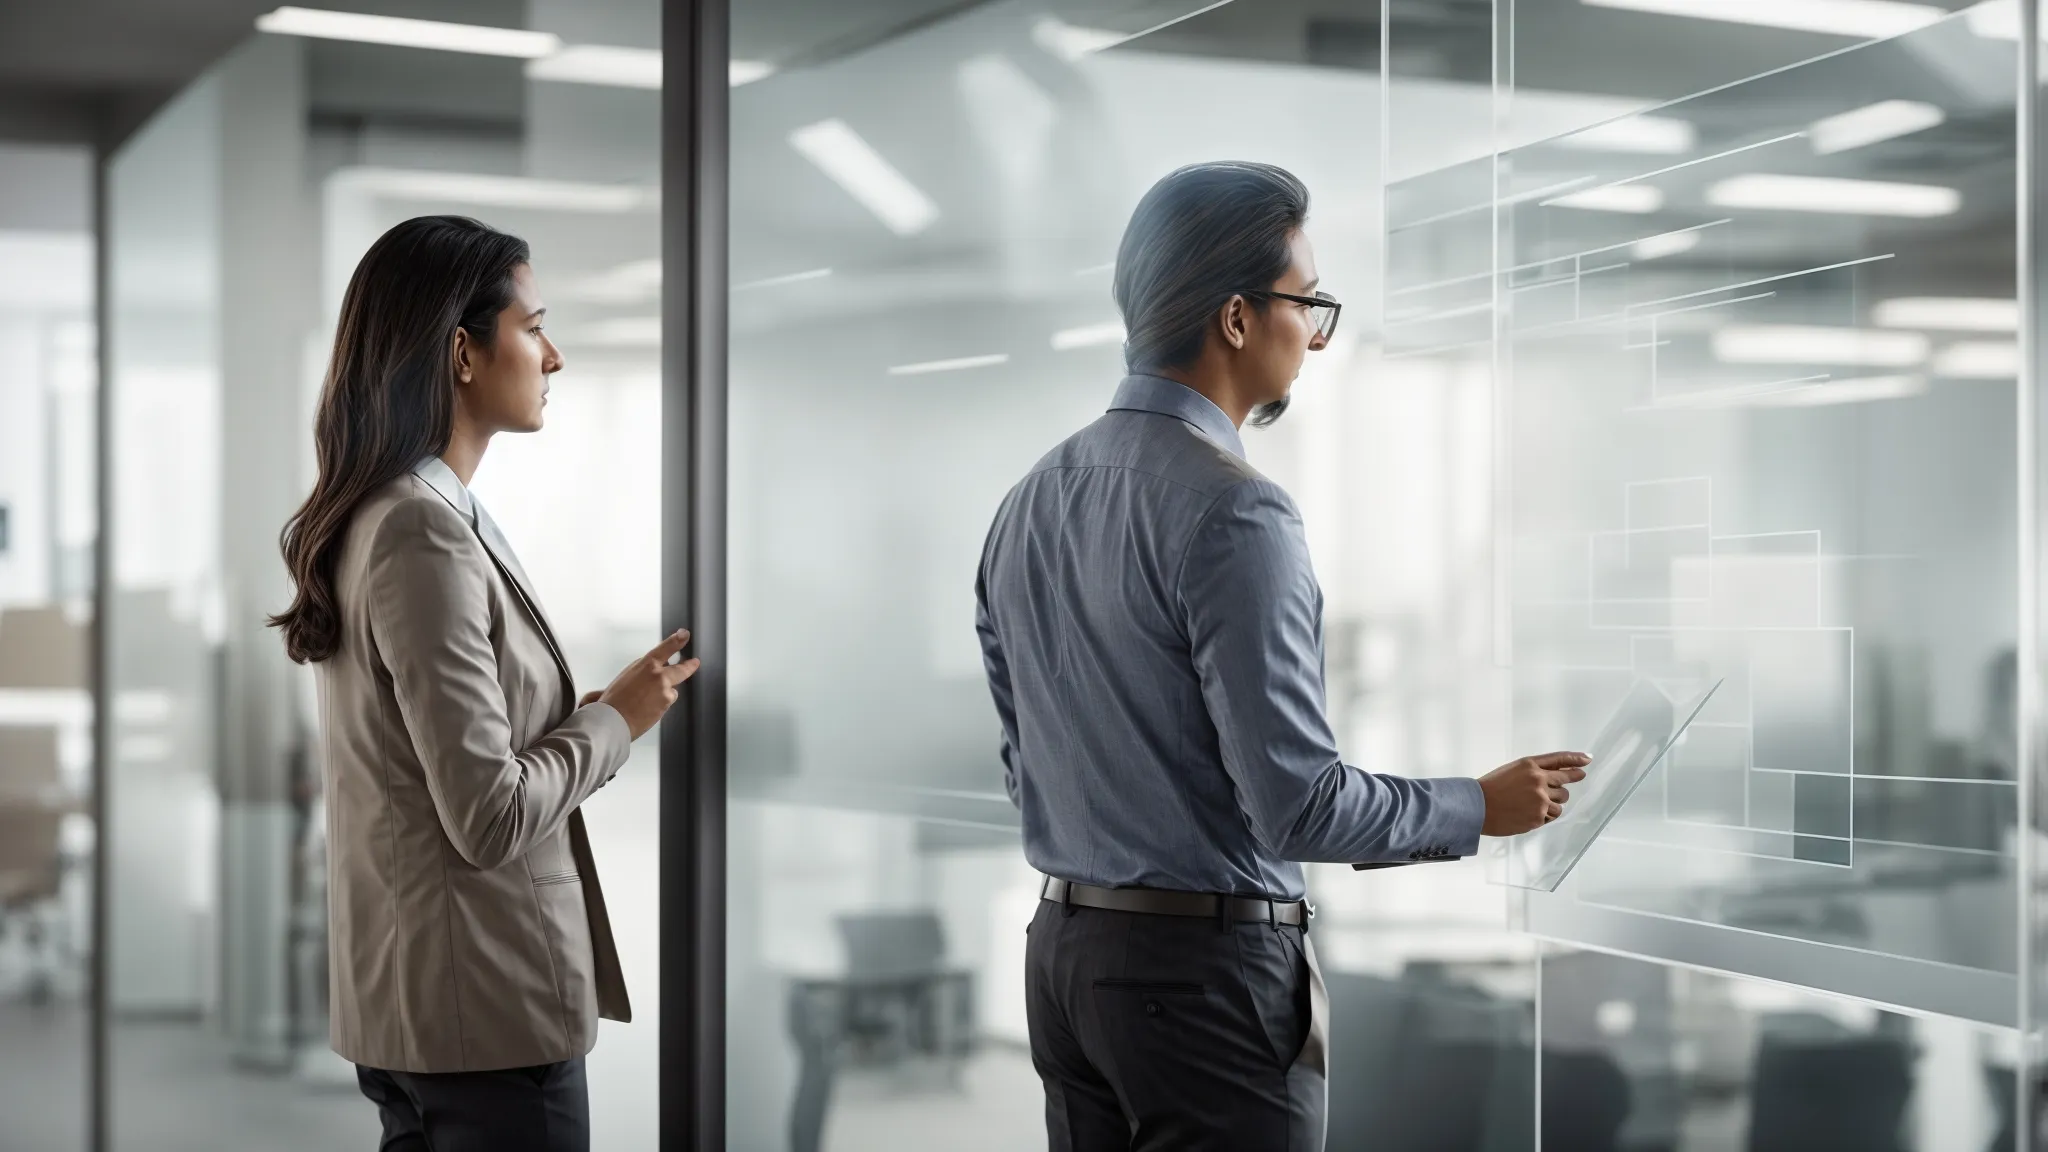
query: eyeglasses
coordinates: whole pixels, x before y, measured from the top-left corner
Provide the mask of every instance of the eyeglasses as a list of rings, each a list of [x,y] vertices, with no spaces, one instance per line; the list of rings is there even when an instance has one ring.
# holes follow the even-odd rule
[[[1334,335],[1341,312],[1342,305],[1328,292],[1317,291],[1311,297],[1267,290],[1249,290],[1237,294],[1290,301],[1307,307],[1316,323],[1316,337],[1326,342]]]

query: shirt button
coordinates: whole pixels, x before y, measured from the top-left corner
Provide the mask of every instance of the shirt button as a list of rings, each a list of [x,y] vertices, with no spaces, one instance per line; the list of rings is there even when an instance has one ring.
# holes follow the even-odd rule
[[[1146,1001],[1145,1010],[1148,1016],[1156,1016],[1160,1014],[1162,1009],[1159,1003],[1155,1001]]]

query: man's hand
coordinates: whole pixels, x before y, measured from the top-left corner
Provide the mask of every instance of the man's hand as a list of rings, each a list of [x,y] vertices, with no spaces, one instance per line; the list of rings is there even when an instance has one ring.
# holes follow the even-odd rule
[[[1589,757],[1579,752],[1557,752],[1515,760],[1492,771],[1478,780],[1486,803],[1482,833],[1491,836],[1511,836],[1533,831],[1559,816],[1568,797],[1567,785],[1584,779]]]
[[[603,694],[602,690],[593,690],[584,694],[578,702],[579,709],[590,705],[599,702]]]

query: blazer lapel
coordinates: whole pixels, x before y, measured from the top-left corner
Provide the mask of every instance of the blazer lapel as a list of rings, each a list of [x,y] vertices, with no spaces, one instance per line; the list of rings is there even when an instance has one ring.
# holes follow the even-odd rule
[[[575,697],[574,675],[560,648],[551,624],[545,614],[513,549],[480,503],[462,487],[458,478],[437,458],[428,458],[414,470],[415,474],[472,524],[473,530],[497,567],[512,587],[541,634],[562,675],[569,705],[573,710]]]
[[[474,504],[477,534],[496,564],[511,584],[540,631],[562,674],[569,697],[570,708],[574,707],[574,676],[560,647],[553,629],[515,553],[482,504]]]

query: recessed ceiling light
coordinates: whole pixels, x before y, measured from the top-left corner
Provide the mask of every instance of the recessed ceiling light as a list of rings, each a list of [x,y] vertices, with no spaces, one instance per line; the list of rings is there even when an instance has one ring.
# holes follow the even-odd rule
[[[1707,193],[1708,202],[1725,207],[1908,217],[1935,217],[1953,214],[1960,208],[1961,196],[1955,189],[1940,186],[1822,177],[1764,174],[1735,176],[1712,186]]]
[[[1652,213],[1662,207],[1664,200],[1662,191],[1654,186],[1639,184],[1613,184],[1569,193],[1542,201],[1542,205],[1636,214]]]
[[[1122,343],[1127,335],[1122,322],[1106,322],[1061,330],[1052,334],[1051,345],[1054,350],[1065,350]]]
[[[2021,353],[2016,341],[1961,341],[1943,348],[1935,357],[1931,368],[1937,375],[1955,378],[1986,379],[2012,379],[2019,375]]]
[[[1883,38],[1903,34],[1936,22],[1947,14],[1944,9],[1930,5],[1889,0],[1582,0],[1586,5],[1860,38]]]
[[[800,128],[790,133],[790,144],[899,236],[912,236],[928,228],[940,214],[933,201],[843,121],[833,118]]]
[[[260,32],[529,59],[552,55],[561,46],[559,37],[547,32],[285,6],[258,17],[255,24]]]
[[[1873,319],[1879,326],[1965,331],[2017,331],[2019,327],[2019,305],[2015,299],[1945,297],[1907,297],[1881,301],[1874,310]]]
[[[1696,141],[1696,130],[1690,121],[1668,117],[1637,115],[1600,124],[1560,138],[1555,142],[1562,147],[1583,150],[1651,154],[1680,154],[1692,150]]]
[[[1639,240],[1628,246],[1632,258],[1645,261],[1683,253],[1697,247],[1700,242],[1700,234],[1697,229],[1658,234]]]
[[[1808,137],[1816,154],[1829,154],[1853,149],[1938,126],[1945,121],[1945,114],[1939,107],[1922,102],[1902,100],[1886,100],[1818,120],[1808,128]]]
[[[1117,45],[1127,39],[1128,34],[1071,24],[1050,16],[1039,19],[1032,25],[1031,37],[1041,48],[1062,59],[1070,62]]]
[[[657,90],[663,86],[663,57],[660,50],[600,45],[570,45],[549,56],[531,61],[526,68],[528,79]],[[773,65],[760,61],[732,59],[728,69],[729,86],[736,87],[762,79],[775,71]]]
[[[896,365],[887,369],[888,374],[896,376],[910,376],[969,369],[999,365],[1008,362],[1009,356],[1005,353],[990,354]]]
[[[1912,332],[1791,325],[1731,325],[1716,330],[1711,337],[1715,358],[1726,363],[1824,364],[1898,367],[1918,364],[1926,359],[1929,343],[1925,336]]]
[[[642,186],[565,181],[473,173],[363,167],[340,169],[329,180],[342,189],[392,198],[514,208],[609,213],[656,207],[659,202],[659,190]]]

